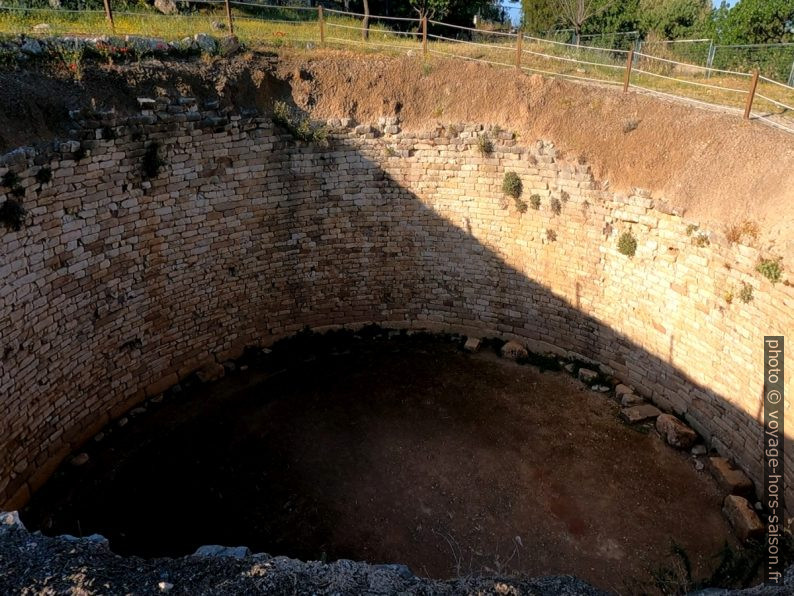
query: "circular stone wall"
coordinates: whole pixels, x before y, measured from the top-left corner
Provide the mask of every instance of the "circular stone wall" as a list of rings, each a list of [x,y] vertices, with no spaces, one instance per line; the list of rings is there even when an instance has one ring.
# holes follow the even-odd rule
[[[725,455],[734,458],[758,484],[761,472],[763,335],[783,335],[794,319],[794,294],[789,286],[771,284],[754,271],[760,255],[749,247],[728,244],[718,232],[693,236],[693,225],[641,190],[626,197],[602,190],[586,164],[564,162],[549,143],[520,147],[509,133],[491,132],[496,151],[483,157],[477,148],[481,126],[448,127],[421,134],[401,133],[393,121],[377,128],[333,122],[329,147],[306,145],[275,127],[269,119],[200,110],[192,99],[146,102],[143,115],[120,123],[111,115],[93,114],[83,123],[84,139],[59,145],[52,153],[19,150],[0,160],[0,177],[12,171],[19,182],[0,189],[0,201],[20,194],[28,215],[21,230],[4,229],[0,238],[0,358],[0,394],[5,415],[0,418],[0,508],[19,508],[72,449],[141,400],[156,395],[194,371],[237,356],[247,345],[265,345],[301,329],[368,323],[518,339],[535,352],[552,352],[592,361],[668,411],[681,415]],[[506,199],[501,189],[504,172],[516,171],[524,186],[521,200]],[[629,231],[638,243],[632,258],[618,252],[618,236]],[[749,286],[753,298],[746,303],[736,297]],[[794,487],[794,468],[789,460],[787,481]]]

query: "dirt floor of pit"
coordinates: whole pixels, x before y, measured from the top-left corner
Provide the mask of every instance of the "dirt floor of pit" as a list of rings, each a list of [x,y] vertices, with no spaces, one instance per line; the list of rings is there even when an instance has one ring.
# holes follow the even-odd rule
[[[619,421],[617,403],[561,372],[549,372],[499,359],[491,349],[471,356],[456,344],[436,338],[399,336],[390,339],[360,340],[298,351],[298,364],[272,356],[211,386],[193,386],[136,416],[88,447],[89,461],[80,467],[68,464],[38,493],[22,516],[28,526],[49,534],[106,535],[114,552],[151,556],[188,554],[203,544],[246,545],[257,551],[313,560],[342,558],[407,564],[418,575],[445,578],[479,572],[542,575],[572,573],[603,589],[635,593],[650,580],[649,570],[670,564],[671,544],[681,545],[692,560],[696,576],[708,576],[724,543],[735,543],[720,511],[721,497],[707,471],[696,471],[692,457],[669,447],[652,430],[631,428]]]
[[[609,181],[612,190],[629,192],[639,186],[685,210],[688,217],[717,231],[749,221],[758,227],[758,236],[742,239],[788,261],[794,250],[794,143],[790,134],[729,114],[713,112],[633,92],[625,94],[614,88],[526,75],[469,62],[434,58],[426,70],[418,57],[401,57],[317,49],[310,51],[282,50],[277,54],[250,52],[227,59],[201,60],[146,60],[130,64],[87,64],[79,81],[65,68],[0,71],[0,152],[66,135],[72,126],[68,110],[87,106],[117,110],[119,114],[137,113],[137,96],[181,95],[221,101],[222,106],[255,107],[268,111],[276,100],[287,100],[319,119],[346,117],[370,124],[382,116],[399,115],[406,130],[427,130],[452,123],[469,122],[499,125],[518,134],[520,142],[551,141],[570,158],[586,157],[599,181]],[[623,125],[634,120],[637,128],[627,133]]]

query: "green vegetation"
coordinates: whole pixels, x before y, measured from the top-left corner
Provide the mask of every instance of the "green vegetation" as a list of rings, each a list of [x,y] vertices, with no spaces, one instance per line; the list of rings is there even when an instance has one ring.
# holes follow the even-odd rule
[[[620,235],[618,242],[618,251],[622,254],[628,257],[632,257],[636,254],[637,244],[637,239],[628,231]]]
[[[313,126],[309,118],[301,115],[290,108],[285,102],[279,101],[274,104],[272,119],[273,118],[274,123],[284,128],[296,139],[309,143],[315,143],[322,146],[326,146],[328,142],[327,138],[328,134],[327,128],[323,126]]]
[[[773,283],[781,281],[783,268],[781,262],[782,259],[778,257],[774,259],[764,259],[759,262],[756,267],[756,270]]]
[[[515,172],[509,171],[504,174],[502,189],[504,194],[514,199],[519,199],[523,191],[523,184],[519,176]]]
[[[739,292],[739,298],[742,302],[746,304],[753,300],[753,289],[751,285],[747,283],[743,283],[740,291]]]
[[[484,133],[478,137],[477,145],[480,155],[484,157],[489,156],[493,153],[494,149],[494,145],[489,136],[488,133]]]
[[[546,238],[548,242],[555,242],[557,239],[557,234],[555,230],[551,229],[546,229]]]
[[[530,203],[533,209],[535,210],[539,210],[541,203],[541,198],[538,194],[533,194],[530,198]]]
[[[560,200],[553,196],[550,201],[550,205],[552,212],[556,215],[560,215],[562,210],[562,205]]]

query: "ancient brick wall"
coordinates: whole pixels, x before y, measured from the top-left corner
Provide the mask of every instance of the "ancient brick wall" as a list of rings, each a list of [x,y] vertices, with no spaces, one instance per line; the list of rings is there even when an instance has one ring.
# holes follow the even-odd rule
[[[112,114],[82,114],[82,140],[63,143],[50,152],[17,151],[0,161],[0,176],[14,172],[14,188],[0,187],[0,202],[19,194],[29,214],[21,231],[0,228],[0,507],[20,507],[71,450],[142,399],[154,396],[204,365],[234,357],[247,345],[264,345],[304,328],[367,323],[520,339],[534,350],[593,360],[663,408],[683,416],[716,447],[761,481],[762,338],[792,329],[794,297],[791,287],[771,283],[754,271],[760,254],[750,247],[729,243],[721,232],[700,229],[642,191],[624,197],[603,189],[585,164],[566,162],[549,143],[518,143],[509,132],[489,130],[494,153],[482,155],[481,126],[448,127],[421,134],[402,133],[393,120],[371,128],[333,120],[328,148],[298,141],[262,117],[201,109],[189,98],[173,102],[146,102],[141,116],[118,122]],[[504,172],[517,172],[524,187],[519,202],[501,192]],[[636,255],[629,257],[618,252],[618,237],[629,230],[637,241]]]

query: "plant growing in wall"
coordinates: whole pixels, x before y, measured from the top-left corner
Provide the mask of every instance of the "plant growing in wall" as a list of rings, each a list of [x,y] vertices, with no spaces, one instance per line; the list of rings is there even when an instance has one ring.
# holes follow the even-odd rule
[[[783,268],[781,262],[782,259],[779,257],[775,259],[763,259],[756,265],[756,270],[773,283],[777,283],[781,280]]]
[[[489,136],[488,133],[485,133],[478,138],[477,143],[478,150],[481,156],[484,157],[490,156],[494,150],[494,145]]]
[[[547,229],[546,232],[546,238],[548,242],[555,242],[557,239],[557,235],[555,230],[551,229]]]
[[[629,231],[622,233],[618,240],[618,251],[622,254],[630,258],[635,255],[637,247],[637,240]]]
[[[315,143],[324,146],[328,144],[328,132],[326,127],[322,126],[316,127],[312,126],[309,118],[301,116],[293,112],[287,104],[283,101],[279,101],[274,104],[272,119],[274,123],[284,128],[296,139],[309,143]]]
[[[751,285],[746,282],[742,284],[742,287],[738,294],[741,301],[746,304],[753,300],[753,289]]]
[[[36,180],[41,184],[49,183],[52,179],[52,170],[46,166],[42,166],[38,171],[35,176]]]
[[[142,162],[142,171],[144,179],[151,179],[156,177],[159,173],[161,169],[165,164],[160,155],[160,147],[158,142],[152,142],[146,147]]]
[[[539,210],[540,208],[541,202],[541,198],[538,194],[533,194],[530,198],[530,203],[531,207],[535,210]]]
[[[555,197],[552,197],[550,201],[550,205],[552,212],[556,215],[561,215],[562,206],[561,201]]]
[[[503,180],[502,191],[503,189],[504,194],[514,199],[520,198],[523,191],[523,185],[518,175],[514,172],[505,172]]]
[[[8,228],[14,231],[19,231],[21,228],[27,213],[22,204],[14,199],[7,199],[0,207],[0,221]]]

